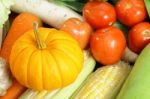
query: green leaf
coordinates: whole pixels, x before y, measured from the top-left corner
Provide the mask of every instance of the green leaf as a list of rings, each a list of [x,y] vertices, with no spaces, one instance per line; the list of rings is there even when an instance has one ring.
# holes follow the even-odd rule
[[[58,1],[62,2],[71,1],[79,1],[77,0],[50,0],[53,1]]]
[[[82,12],[82,7],[83,9],[84,4],[79,2],[71,2],[68,1],[64,2],[65,5],[70,8],[76,11],[81,12]]]
[[[150,17],[150,0],[144,0],[146,7],[149,17]]]
[[[3,26],[2,41],[4,41],[5,38],[9,29],[10,25],[10,24],[8,19]]]
[[[64,2],[68,1],[66,2],[71,1],[80,2],[84,3],[88,1],[86,0],[48,0],[51,1],[59,1],[63,2],[66,1]]]
[[[3,24],[7,21],[9,16],[7,16],[11,13],[10,9],[10,6],[14,4],[15,0],[0,0],[0,28],[3,28]]]
[[[82,9],[84,5],[86,2],[86,0],[81,0],[83,1],[79,0],[49,0],[49,1],[54,3],[57,4],[65,6],[74,10],[78,12],[82,12]]]
[[[127,39],[127,37],[129,29],[124,25],[118,21],[117,21],[112,25],[114,26],[120,29],[121,29]]]
[[[115,5],[116,4],[118,0],[109,0],[111,3]]]

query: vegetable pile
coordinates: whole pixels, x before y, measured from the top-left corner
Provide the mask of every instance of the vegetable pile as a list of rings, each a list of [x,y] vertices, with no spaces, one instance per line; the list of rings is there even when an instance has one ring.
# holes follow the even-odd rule
[[[150,96],[150,85],[149,87],[150,79],[150,36],[150,4],[149,0],[0,0],[0,56],[0,99],[148,99]]]

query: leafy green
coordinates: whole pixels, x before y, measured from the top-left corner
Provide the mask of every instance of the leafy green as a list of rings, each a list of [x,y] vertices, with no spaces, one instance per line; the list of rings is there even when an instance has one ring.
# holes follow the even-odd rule
[[[79,2],[84,3],[88,1],[86,0],[48,0],[51,1],[58,1],[67,2],[65,1],[69,2],[67,1],[74,2]]]
[[[144,0],[146,7],[149,17],[150,17],[150,0]]]
[[[8,16],[10,13],[10,6],[14,4],[13,3],[16,1],[12,0],[0,0],[0,28],[2,28],[4,24],[8,19],[9,16]]]
[[[121,29],[127,39],[127,37],[129,29],[124,25],[118,21],[117,21],[112,25],[114,26],[120,29]]]
[[[87,1],[88,0],[49,0],[49,2],[51,2],[65,6],[74,10],[78,12],[82,12],[82,9],[84,5]]]
[[[76,11],[81,12],[84,5],[83,3],[77,2],[71,2],[68,1],[64,2],[65,5],[70,8]]]
[[[2,42],[4,40],[6,36],[10,26],[9,20],[7,20],[3,26],[2,38]]]
[[[109,2],[115,5],[116,4],[118,0],[109,0]]]

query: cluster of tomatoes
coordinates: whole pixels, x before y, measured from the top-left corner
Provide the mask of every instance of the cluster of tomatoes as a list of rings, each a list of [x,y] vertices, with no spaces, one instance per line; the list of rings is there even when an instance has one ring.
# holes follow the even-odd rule
[[[108,2],[99,2],[96,0],[92,1],[90,1],[85,4],[82,11],[82,14],[85,21],[81,21],[75,18],[72,18],[68,20],[62,25],[61,29],[68,32],[69,33],[79,42],[81,48],[83,49],[87,48],[88,43],[92,54],[97,61],[104,65],[113,64],[120,60],[123,54],[126,47],[127,45],[134,52],[138,54],[139,54],[144,47],[150,42],[150,23],[146,21],[148,15],[146,9],[144,2],[144,0],[118,0],[118,2],[114,5]],[[128,36],[126,40],[123,31],[113,25],[117,20],[121,22],[124,25],[129,28]]]

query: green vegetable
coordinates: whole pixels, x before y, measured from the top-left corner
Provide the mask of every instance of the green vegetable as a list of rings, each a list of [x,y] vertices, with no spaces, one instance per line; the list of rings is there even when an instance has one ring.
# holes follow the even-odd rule
[[[149,17],[150,17],[150,0],[144,0],[146,7]]]
[[[10,6],[13,5],[14,1],[15,0],[0,0],[0,28],[2,28],[4,24],[8,19],[8,15],[10,14]]]
[[[122,59],[127,62],[134,63],[138,56],[138,55],[129,49],[127,45],[123,55]],[[122,33],[123,32],[125,37],[126,37],[127,40],[128,38],[128,36],[129,28],[128,28],[124,25],[118,21],[117,21],[112,25],[120,29],[121,31],[122,29]]]
[[[150,99],[150,44],[148,44],[143,50],[140,54],[136,61],[132,70],[126,81],[123,86],[117,98],[118,99]]]
[[[49,0],[50,2],[54,2],[54,3],[62,5],[72,9],[78,12],[82,12],[82,9],[84,5],[86,2],[83,0],[84,1],[78,0]]]
[[[115,5],[116,4],[118,0],[109,0],[111,3]]]
[[[5,38],[9,29],[10,24],[8,19],[3,26],[3,27],[2,40],[2,42]]]
[[[2,28],[0,28],[0,47],[1,49],[2,39]]]
[[[128,33],[129,29],[124,25],[118,21],[117,21],[112,25],[122,30],[126,38],[127,38]]]

